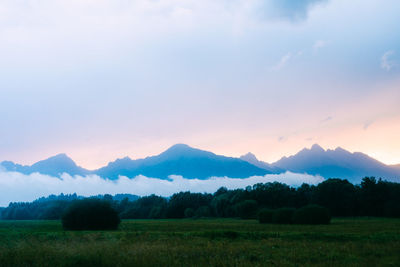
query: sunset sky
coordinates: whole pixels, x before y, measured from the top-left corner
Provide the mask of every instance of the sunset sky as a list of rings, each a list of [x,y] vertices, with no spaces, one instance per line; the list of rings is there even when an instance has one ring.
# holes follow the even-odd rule
[[[109,161],[126,156],[139,158],[159,153],[176,143],[183,143],[219,154],[237,157],[250,151],[263,161],[272,162],[317,143],[326,148],[342,147],[351,151],[361,151],[387,164],[400,164],[400,1],[392,0],[149,0],[1,0],[0,5],[0,159],[29,164],[59,153],[66,153],[81,166],[91,169],[105,165]]]

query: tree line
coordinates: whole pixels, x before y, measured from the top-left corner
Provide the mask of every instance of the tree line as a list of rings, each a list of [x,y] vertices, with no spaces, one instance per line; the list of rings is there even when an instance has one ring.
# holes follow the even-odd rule
[[[365,177],[359,185],[354,185],[346,180],[338,179],[329,179],[317,185],[304,184],[296,188],[279,182],[267,183],[261,183],[241,189],[229,190],[223,187],[212,194],[206,193],[179,192],[168,198],[152,195],[136,199],[127,197],[115,199],[110,195],[99,196],[95,197],[109,202],[113,209],[117,211],[121,219],[147,219],[180,218],[225,217],[237,217],[245,219],[256,218],[259,211],[264,209],[299,208],[313,204],[319,205],[327,208],[333,217],[357,216],[400,217],[400,184],[376,179],[372,177]],[[38,219],[49,220],[60,219],[68,207],[75,201],[82,198],[74,195],[62,195],[58,197],[44,198],[28,203],[10,203],[9,206],[0,210],[0,218],[7,220],[34,220]]]

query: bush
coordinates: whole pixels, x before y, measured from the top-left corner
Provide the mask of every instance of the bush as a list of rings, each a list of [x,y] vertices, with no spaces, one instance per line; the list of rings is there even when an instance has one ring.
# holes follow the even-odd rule
[[[69,230],[110,230],[117,229],[120,222],[120,218],[118,217],[118,213],[112,208],[110,203],[106,201],[97,199],[85,199],[75,201],[68,207],[66,211],[62,217],[62,224],[64,229]]]
[[[274,210],[268,209],[263,209],[259,212],[258,216],[259,222],[262,223],[271,223],[273,222],[273,218]]]
[[[324,207],[317,205],[309,205],[301,208],[295,211],[293,215],[293,223],[298,224],[329,224],[331,219],[331,217],[328,209]]]
[[[295,211],[295,209],[293,208],[279,208],[281,209],[276,209],[273,214],[272,221],[273,223],[282,224],[291,224],[292,222],[292,218]]]

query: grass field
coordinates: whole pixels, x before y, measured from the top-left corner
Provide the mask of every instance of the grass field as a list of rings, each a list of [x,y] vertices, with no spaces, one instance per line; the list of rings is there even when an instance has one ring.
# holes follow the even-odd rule
[[[298,225],[262,225],[254,220],[217,219],[187,220],[140,220],[122,221],[119,231],[89,231],[75,232],[63,231],[59,221],[0,221],[0,266],[267,266],[271,265],[304,266],[314,265],[319,266],[400,266],[400,219],[358,218],[356,219],[334,219],[331,225],[310,226]]]

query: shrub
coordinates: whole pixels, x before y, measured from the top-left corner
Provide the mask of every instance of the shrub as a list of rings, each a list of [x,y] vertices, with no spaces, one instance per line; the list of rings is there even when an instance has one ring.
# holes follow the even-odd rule
[[[301,208],[295,211],[293,215],[293,222],[296,224],[329,224],[331,219],[331,217],[328,209],[324,207],[317,205],[309,205]]]
[[[106,201],[97,199],[85,199],[75,201],[68,207],[66,211],[62,217],[62,224],[64,229],[69,230],[110,230],[117,229],[120,222],[120,218],[118,217],[118,213],[112,208],[110,203]]]
[[[279,208],[281,209],[276,209],[273,214],[272,221],[273,223],[282,224],[291,224],[292,222],[292,218],[295,211],[295,209],[293,208]]]
[[[271,223],[273,222],[273,218],[274,210],[268,209],[263,209],[259,212],[258,216],[259,222],[262,223]]]

